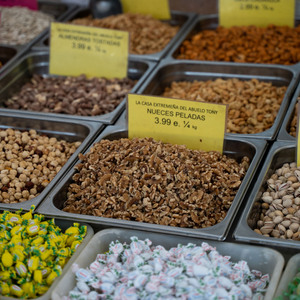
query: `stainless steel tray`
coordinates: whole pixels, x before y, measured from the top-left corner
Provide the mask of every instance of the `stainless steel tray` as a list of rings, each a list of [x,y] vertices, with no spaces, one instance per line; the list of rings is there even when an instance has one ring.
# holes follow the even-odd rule
[[[86,235],[76,250],[76,251],[72,256],[64,267],[61,275],[55,280],[47,291],[46,293],[39,297],[33,299],[38,300],[49,300],[51,299],[51,295],[58,283],[60,283],[62,276],[63,276],[68,273],[72,273],[70,269],[80,254],[85,248],[88,244],[91,239],[94,235],[94,231],[92,227],[88,224],[84,223],[79,224],[87,226],[87,230]],[[71,221],[59,219],[55,219],[55,224],[61,228],[64,231],[68,228],[73,225],[73,222]],[[1,300],[6,300],[21,299],[19,298],[2,296],[0,295]]]
[[[38,208],[38,212],[51,216],[59,216],[67,219],[78,220],[96,224],[100,224],[106,227],[112,226],[116,227],[133,228],[149,231],[160,232],[185,236],[192,236],[218,240],[224,240],[246,191],[254,174],[266,147],[266,141],[253,139],[252,140],[228,138],[224,144],[224,153],[233,158],[238,160],[247,155],[251,161],[250,166],[242,183],[224,220],[214,226],[201,229],[194,229],[160,225],[140,222],[123,220],[85,215],[70,213],[62,211],[63,204],[67,199],[67,190],[69,185],[72,181],[72,177],[75,173],[75,169],[71,169],[62,180],[61,180]],[[94,143],[104,139],[108,139],[113,140],[128,137],[128,133],[123,128],[119,128],[115,126],[109,126],[98,136]],[[80,162],[77,159],[76,163]]]
[[[2,66],[0,69],[0,80],[3,75],[10,66],[26,51],[25,47],[21,46],[5,46],[1,44],[0,45],[0,61],[2,62]]]
[[[288,262],[281,277],[278,287],[277,286],[275,297],[277,297],[282,296],[285,291],[287,291],[289,283],[290,283],[299,271],[300,269],[300,253],[291,257]],[[281,299],[283,300],[289,300],[289,297],[286,296]]]
[[[292,240],[271,237],[267,237],[256,233],[253,229],[259,217],[260,209],[261,204],[259,200],[263,192],[266,191],[267,185],[266,181],[274,172],[277,168],[281,167],[284,163],[288,163],[296,161],[296,143],[287,141],[279,141],[274,143],[269,151],[262,168],[258,176],[251,192],[248,197],[244,199],[246,205],[240,217],[239,221],[233,234],[234,240],[250,243],[265,245],[275,247],[279,247],[285,251],[287,248],[300,250],[300,242]]]
[[[135,54],[130,54],[130,58],[133,58],[145,60],[153,60],[157,61],[161,59],[166,56],[168,52],[172,49],[174,44],[177,40],[179,38],[189,29],[191,23],[196,16],[196,14],[192,13],[175,11],[171,11],[171,20],[165,21],[171,25],[177,26],[175,25],[180,26],[180,28],[176,35],[171,40],[167,46],[161,51],[156,53],[150,54],[139,55]],[[69,15],[67,21],[74,20],[74,19],[86,17],[91,14],[91,10],[86,8],[79,8]],[[35,50],[42,50],[46,47],[49,48],[49,33],[44,38],[37,43],[34,47]],[[126,28],[123,29],[126,30]]]
[[[38,10],[44,13],[51,15],[55,18],[55,21],[65,21],[66,19],[69,15],[71,13],[78,8],[78,6],[73,4],[67,4],[58,2],[54,2],[45,0],[38,0]],[[22,47],[26,50],[28,50],[36,43],[45,35],[46,35],[49,30],[50,29],[45,29],[33,39],[27,43],[23,44]]]
[[[68,120],[93,121],[99,121],[108,124],[113,124],[120,114],[125,109],[126,103],[126,98],[117,106],[115,110],[107,114],[96,116],[82,116],[62,114],[37,112],[24,110],[17,110],[4,108],[3,102],[18,91],[27,82],[29,82],[33,74],[37,74],[47,76],[51,76],[49,73],[49,51],[42,51],[40,52],[31,52],[21,59],[16,62],[0,80],[0,112],[11,112],[9,113],[21,112],[25,115],[29,116],[34,115],[46,118],[50,115]],[[138,80],[136,84],[130,92],[135,93],[139,87],[149,75],[156,65],[156,63],[148,61],[144,62],[130,58],[128,68],[128,77],[135,80]]]
[[[181,60],[175,60],[163,59],[157,67],[147,79],[138,91],[139,94],[156,95],[161,95],[165,88],[170,85],[172,81],[190,81],[197,80],[201,81],[214,80],[218,78],[226,79],[235,78],[242,80],[248,80],[255,78],[264,82],[271,82],[273,85],[280,86],[286,85],[288,87],[281,105],[274,123],[272,127],[262,132],[254,134],[240,134],[226,133],[226,136],[235,136],[271,140],[275,139],[295,89],[298,82],[298,75],[295,67],[289,67],[276,65],[265,65],[263,66],[258,64],[254,65],[248,64],[228,64],[220,62],[205,62]]]
[[[62,177],[73,165],[76,158],[79,153],[84,151],[89,146],[96,134],[97,134],[106,127],[102,123],[90,122],[83,122],[78,123],[55,118],[53,117],[42,118],[33,116],[29,118],[21,114],[15,114],[1,113],[0,111],[0,129],[11,128],[21,130],[26,130],[35,129],[39,134],[44,134],[69,141],[81,141],[82,143],[57,174],[54,178],[48,185],[39,195],[32,199],[21,203],[0,203],[0,209],[4,209],[17,210],[21,208],[28,211],[32,205],[38,206],[39,204]]]
[[[296,142],[296,138],[292,136],[289,132],[291,122],[294,116],[295,111],[295,107],[298,101],[298,97],[300,96],[300,87],[299,82],[296,90],[293,96],[287,111],[284,118],[279,132],[277,138],[278,141],[284,140],[288,141],[292,141]]]
[[[199,15],[195,18],[193,20],[189,27],[189,29],[185,31],[185,33],[180,36],[180,37],[173,46],[171,52],[170,50],[168,54],[165,58],[176,59],[177,54],[179,53],[179,49],[183,41],[190,38],[192,35],[203,30],[212,30],[216,29],[219,25],[219,18],[218,14],[210,14],[208,15]],[[300,15],[296,15],[296,18],[295,23],[298,24]],[[233,62],[227,62],[227,64],[236,64]],[[260,65],[266,65],[264,64],[257,64]],[[250,63],[248,64],[252,65],[254,64]],[[269,65],[271,64],[266,64]]]
[[[130,243],[130,237],[135,236],[142,240],[149,239],[152,241],[154,246],[160,245],[166,248],[167,250],[180,244],[184,245],[191,243],[201,246],[201,242],[206,242],[215,247],[222,256],[229,255],[232,262],[237,262],[243,260],[248,263],[250,270],[258,270],[265,274],[269,274],[270,278],[270,283],[264,295],[265,300],[272,300],[281,274],[284,263],[284,259],[280,253],[275,250],[263,247],[245,245],[225,242],[209,241],[194,238],[184,237],[179,237],[158,233],[153,233],[134,230],[114,229],[106,229],[95,234],[88,244],[75,261],[81,268],[86,268],[96,259],[96,255],[108,251],[110,242],[118,240],[122,243]],[[69,291],[75,287],[76,281],[74,274],[69,272],[64,275],[56,286],[52,293],[52,300],[61,300],[63,296],[67,296]]]

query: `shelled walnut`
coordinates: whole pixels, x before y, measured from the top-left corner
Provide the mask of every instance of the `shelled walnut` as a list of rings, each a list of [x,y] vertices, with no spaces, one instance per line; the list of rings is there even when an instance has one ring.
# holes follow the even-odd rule
[[[191,150],[182,145],[163,144],[150,138],[136,139],[102,140],[94,145],[86,155],[79,154],[81,162],[74,167],[77,171],[73,176],[73,181],[69,186],[66,200],[63,210],[68,212],[166,225],[193,228],[202,228],[215,225],[224,219],[240,186],[249,166],[249,157],[243,157],[240,163],[233,159],[214,151],[207,152],[198,150]]]

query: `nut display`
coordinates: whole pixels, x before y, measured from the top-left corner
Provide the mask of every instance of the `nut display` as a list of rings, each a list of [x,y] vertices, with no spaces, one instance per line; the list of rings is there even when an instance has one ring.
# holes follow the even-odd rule
[[[37,133],[36,130],[22,131],[9,128],[0,130],[0,202],[5,203],[14,203],[23,202],[32,199],[41,193],[44,189],[55,176],[66,162],[71,155],[76,151],[81,142],[69,142]]]
[[[50,220],[45,220],[43,215],[32,214],[33,206],[30,211],[24,214],[20,211],[13,213],[5,210],[0,216],[0,258],[1,264],[0,279],[0,295],[10,297],[26,299],[32,299],[44,294],[48,289],[56,278],[61,274],[64,266],[80,244],[86,234],[87,226],[81,226],[77,223],[67,229],[62,233],[60,228],[56,225],[54,219]]]
[[[179,59],[204,60],[207,61],[223,61],[240,62],[257,63],[278,64],[289,65],[298,63],[300,60],[300,45],[299,40],[300,34],[300,26],[294,27],[270,25],[264,28],[255,26],[236,26],[228,28],[219,27],[215,30],[204,30],[196,33],[182,43],[176,58]]]
[[[20,91],[9,99],[5,101],[4,106],[11,109],[19,109],[42,112],[47,112],[85,116],[93,116],[105,114],[111,112],[118,106],[135,84],[135,81],[128,78],[120,79],[93,78],[87,79],[85,75],[74,77],[45,77],[35,74],[27,84],[23,85]]]
[[[85,269],[75,266],[74,270],[76,277],[76,287],[70,291],[68,297],[63,298],[67,300],[76,299],[100,299],[129,299],[133,300],[146,299],[262,299],[264,290],[269,282],[269,274],[264,275],[259,271],[250,269],[246,261],[232,262],[229,256],[222,256],[215,248],[204,242],[200,246],[190,243],[186,245],[179,244],[169,250],[159,245],[153,246],[150,239],[140,240],[133,235],[130,244],[114,241],[110,243],[108,252],[104,254],[98,254],[95,260]]]
[[[283,86],[279,87],[272,85],[272,83],[260,81],[256,79],[246,80],[240,80],[235,78],[231,79],[223,79],[219,78],[215,80],[201,81],[196,81],[191,82],[187,81],[172,82],[169,87],[166,87],[162,95],[163,97],[186,99],[190,100],[210,102],[215,103],[228,104],[228,109],[227,132],[245,134],[252,134],[262,132],[272,127],[285,94],[287,87]]]
[[[300,169],[295,162],[284,164],[274,172],[267,181],[268,188],[262,195],[260,199],[262,209],[254,231],[265,236],[286,239],[300,240]]]
[[[81,25],[98,27],[128,31],[130,35],[130,41],[129,52],[132,54],[149,54],[162,51],[170,41],[176,34],[179,29],[179,26],[172,26],[147,15],[128,13],[114,15],[100,19],[95,19],[90,16],[84,18],[80,18],[72,20],[71,23]]]
[[[249,166],[249,157],[243,157],[240,162],[214,151],[208,152],[197,150],[191,150],[182,145],[163,144],[150,138],[134,139],[102,140],[94,145],[86,155],[79,154],[80,162],[74,168],[78,171],[73,176],[73,181],[68,188],[67,199],[64,204],[63,210],[67,212],[98,216],[188,228],[202,228],[215,225],[224,219],[240,186]]]
[[[2,44],[15,45],[21,45],[26,43],[30,41],[37,36],[37,35],[50,26],[50,23],[55,19],[50,15],[46,14],[40,11],[34,11],[24,7],[15,6],[11,7],[0,7],[1,21],[0,31],[1,41]]]

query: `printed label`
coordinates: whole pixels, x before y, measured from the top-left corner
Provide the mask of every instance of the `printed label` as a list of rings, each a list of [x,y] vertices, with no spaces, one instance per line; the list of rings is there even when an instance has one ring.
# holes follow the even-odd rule
[[[128,132],[129,138],[138,137],[149,137],[169,143],[176,144],[183,144],[192,149],[200,149],[206,151],[214,150],[223,153],[224,136],[226,129],[227,106],[223,104],[214,104],[210,103],[166,98],[162,97],[149,96],[133,94],[128,94],[127,104],[128,118]]]
[[[155,18],[159,19],[163,19],[167,20],[171,18],[171,16],[169,6],[169,1],[167,0],[150,0],[152,1],[146,0],[121,0],[123,12],[139,13],[142,14],[150,15]]]
[[[50,74],[70,76],[77,76],[84,74],[88,77],[123,78],[127,77],[129,42],[129,33],[125,31],[107,29],[84,26],[75,25],[53,22],[51,25],[50,48],[50,63],[49,70]]]
[[[220,26],[228,27],[235,26],[243,26],[254,25],[264,27],[271,24],[281,26],[288,25],[286,26],[294,27],[295,13],[295,0],[219,0],[219,22]]]

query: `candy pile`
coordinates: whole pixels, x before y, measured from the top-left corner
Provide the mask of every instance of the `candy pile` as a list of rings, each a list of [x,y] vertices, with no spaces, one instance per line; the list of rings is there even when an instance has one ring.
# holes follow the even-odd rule
[[[132,236],[130,245],[116,241],[110,243],[108,254],[98,254],[96,260],[86,269],[73,265],[77,281],[76,287],[63,299],[121,299],[125,300],[146,299],[242,299],[262,299],[262,294],[268,285],[269,275],[262,275],[260,271],[250,271],[246,261],[235,263],[230,262],[230,257],[220,255],[215,248],[203,242],[200,247],[193,244],[182,245],[172,248],[168,251],[162,246],[151,247],[152,243],[149,239],[143,241]]]
[[[45,220],[43,215],[32,214],[33,206],[30,211],[23,214],[19,211],[14,213],[5,210],[0,216],[0,295],[21,298],[34,298],[45,293],[51,285],[55,278],[60,275],[64,266],[82,241],[86,233],[86,226],[81,226],[77,223],[70,227],[63,234],[59,227],[55,225],[54,220]]]

